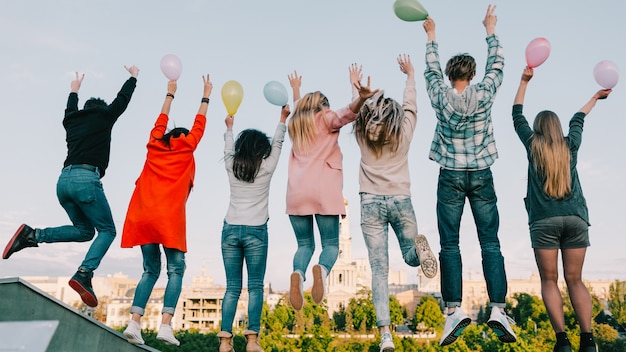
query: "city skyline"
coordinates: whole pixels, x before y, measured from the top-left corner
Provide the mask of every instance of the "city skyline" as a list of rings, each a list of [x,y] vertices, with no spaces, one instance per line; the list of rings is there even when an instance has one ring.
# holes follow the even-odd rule
[[[222,160],[225,109],[219,96],[222,85],[231,79],[241,82],[245,94],[235,120],[235,134],[245,128],[257,128],[271,135],[277,125],[281,109],[266,102],[261,91],[267,82],[277,80],[290,90],[287,75],[295,70],[302,75],[302,92],[322,90],[333,108],[345,107],[351,96],[347,67],[353,63],[362,64],[365,77],[370,75],[372,88],[384,89],[386,96],[401,100],[405,77],[397,68],[397,55],[408,53],[414,65],[417,91],[418,121],[409,156],[412,198],[420,233],[426,235],[435,254],[439,249],[435,208],[438,165],[427,158],[436,120],[426,94],[423,74],[426,37],[421,22],[403,22],[394,15],[391,0],[293,2],[282,0],[246,3],[193,0],[185,3],[113,0],[105,6],[72,0],[57,1],[28,0],[7,2],[0,14],[0,44],[4,49],[0,58],[2,121],[6,132],[0,160],[4,168],[0,184],[0,243],[3,247],[22,222],[35,227],[60,226],[70,222],[56,199],[55,186],[66,154],[65,137],[61,121],[74,72],[86,73],[79,95],[79,107],[92,95],[111,101],[129,75],[124,66],[137,65],[140,71],[136,90],[128,108],[113,128],[110,164],[102,181],[119,234],[94,275],[103,276],[121,272],[138,279],[143,271],[140,248],[120,249],[121,231],[133,187],[145,160],[147,136],[159,112],[168,82],[158,66],[163,55],[176,54],[184,66],[170,118],[178,126],[190,126],[200,103],[203,74],[209,73],[215,86],[210,100],[206,133],[195,154],[197,167],[195,185],[187,204],[187,246],[185,284],[200,273],[203,263],[217,282],[225,282],[220,246],[221,230],[229,199],[228,181]],[[626,53],[615,41],[618,33],[626,33],[625,4],[604,0],[584,5],[562,0],[550,1],[531,0],[523,2],[494,1],[498,22],[496,28],[505,52],[504,80],[493,107],[495,137],[500,157],[492,167],[500,214],[500,238],[508,279],[529,277],[536,270],[523,200],[526,190],[526,156],[511,123],[511,105],[525,63],[524,50],[532,39],[545,36],[551,44],[550,58],[537,69],[528,89],[525,109],[530,120],[539,110],[552,109],[561,117],[565,131],[570,117],[600,88],[591,74],[596,63],[608,59],[625,69]],[[626,128],[626,102],[620,81],[609,98],[598,103],[586,120],[578,166],[581,183],[590,210],[590,244],[583,272],[584,279],[626,280],[626,253],[622,250],[621,200],[626,197],[626,165],[620,162],[626,141],[621,135]],[[483,74],[486,55],[485,31],[482,21],[489,2],[425,1],[420,1],[435,21],[442,60],[462,51],[472,54],[477,60],[477,78]],[[285,211],[288,154],[292,144],[287,137],[270,188],[269,248],[266,281],[277,289],[287,289],[297,242]],[[23,250],[0,262],[0,277],[70,275],[75,272],[91,243],[51,243]],[[341,131],[339,142],[343,152],[344,196],[348,199],[353,258],[368,258],[361,232],[358,175],[360,153],[349,125]],[[465,273],[482,272],[478,242],[470,209],[466,207],[461,225],[461,248]],[[404,265],[397,241],[390,231],[390,266],[406,270],[409,283],[417,283],[417,270]],[[312,265],[320,253],[318,235]]]

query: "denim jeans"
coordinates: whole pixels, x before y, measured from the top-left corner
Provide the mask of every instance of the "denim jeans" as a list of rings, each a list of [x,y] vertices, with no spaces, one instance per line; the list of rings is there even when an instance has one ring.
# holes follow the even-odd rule
[[[504,307],[507,290],[507,282],[504,265],[504,259],[501,253],[499,240],[497,235],[499,227],[499,216],[497,206],[497,199],[490,168],[482,170],[470,171],[457,171],[441,169],[438,182],[437,197],[437,215],[441,249],[440,256],[441,288],[443,301],[447,307],[459,307],[462,299],[462,264],[459,246],[459,238],[460,224],[466,197],[468,198],[475,222],[481,249],[483,274],[484,274],[491,306]]]
[[[294,272],[299,272],[306,281],[305,274],[315,249],[313,221],[313,217],[315,217],[320,235],[322,250],[318,263],[325,268],[329,274],[337,259],[339,251],[339,215],[324,215],[316,214],[314,215],[299,216],[291,215],[289,216],[297,241],[298,248],[293,259],[293,266]]]
[[[87,170],[70,165],[63,169],[57,183],[57,196],[60,203],[68,215],[73,225],[68,225],[35,230],[38,242],[52,243],[59,242],[84,242],[92,240],[96,234],[94,228],[98,231],[98,235],[91,245],[79,269],[90,272],[95,270],[108,250],[116,235],[116,230],[109,204],[104,193],[98,170]]]
[[[159,244],[149,244],[145,245],[141,245],[141,249],[143,257],[143,262],[144,272],[136,288],[132,306],[130,312],[144,315],[145,308],[161,270],[161,253]],[[163,247],[167,262],[167,270],[168,280],[165,291],[162,313],[168,313],[174,315],[175,309],[181,292],[184,272],[186,268],[185,261],[185,253],[177,249]]]
[[[389,274],[388,233],[388,225],[391,225],[398,240],[404,261],[410,266],[415,267],[420,264],[414,245],[414,238],[418,230],[414,211],[410,196],[386,196],[361,193],[361,228],[368,251],[370,265],[372,272],[372,298],[376,314],[378,327],[390,325],[388,274]]]
[[[249,297],[248,308],[248,329],[260,333],[260,323],[263,304],[263,290],[268,248],[268,237],[267,224],[257,226],[233,225],[224,222],[222,233],[221,245],[227,285],[222,304],[222,317],[221,330],[231,332],[239,298],[242,290],[242,278],[243,262],[245,259],[248,278],[248,293]]]

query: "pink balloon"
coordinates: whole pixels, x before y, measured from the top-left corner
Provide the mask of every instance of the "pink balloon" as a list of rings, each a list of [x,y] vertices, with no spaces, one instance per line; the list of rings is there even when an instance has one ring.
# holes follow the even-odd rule
[[[526,61],[529,68],[533,68],[537,67],[547,60],[550,53],[551,48],[550,43],[547,39],[541,37],[532,40],[528,45],[525,53],[526,57]]]
[[[611,89],[617,84],[619,77],[619,72],[618,68],[616,64],[608,60],[604,60],[599,62],[595,67],[593,72],[596,82],[601,86],[606,89]]]
[[[162,71],[166,77],[170,80],[177,80],[180,76],[182,72],[182,64],[179,58],[173,54],[169,54],[164,56],[161,60],[160,65]]]

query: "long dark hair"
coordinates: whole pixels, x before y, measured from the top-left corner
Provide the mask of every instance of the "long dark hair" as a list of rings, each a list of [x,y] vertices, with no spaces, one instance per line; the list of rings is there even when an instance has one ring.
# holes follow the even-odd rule
[[[262,132],[254,129],[247,129],[240,132],[234,145],[233,168],[234,176],[238,179],[245,182],[253,183],[259,171],[262,161],[271,153],[271,144],[268,136]]]
[[[188,129],[182,127],[178,127],[173,129],[165,134],[160,139],[164,144],[167,147],[171,150],[170,143],[170,139],[172,138],[176,138],[180,137],[181,134],[184,134],[186,136],[188,135],[189,131]]]

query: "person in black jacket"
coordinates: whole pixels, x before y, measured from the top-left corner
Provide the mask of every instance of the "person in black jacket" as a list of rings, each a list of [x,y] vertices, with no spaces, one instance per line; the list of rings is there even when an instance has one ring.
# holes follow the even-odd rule
[[[68,98],[63,125],[66,131],[67,157],[57,183],[57,196],[60,203],[67,213],[73,225],[36,229],[24,224],[19,227],[4,249],[3,259],[7,259],[14,253],[28,247],[37,247],[38,243],[71,242],[85,242],[93,239],[97,229],[98,235],[91,245],[82,263],[69,282],[70,287],[77,291],[84,303],[91,307],[97,307],[98,301],[91,284],[93,272],[98,266],[115,238],[116,230],[111,211],[100,180],[104,175],[109,162],[111,133],[113,125],[126,109],[136,86],[139,69],[135,66],[124,68],[132,75],[124,84],[111,104],[107,105],[105,101],[99,98],[91,98],[86,101],[82,110],[78,108],[78,91],[84,78],[76,72],[76,79],[71,82],[71,91]]]

